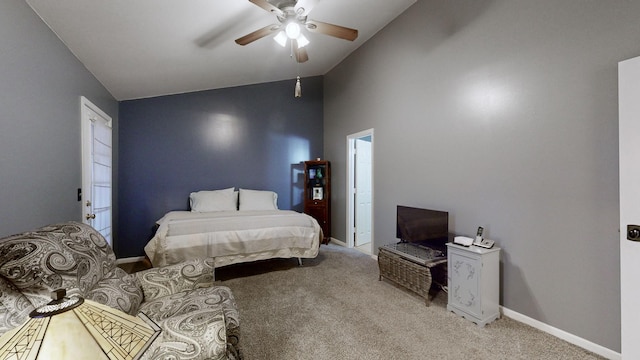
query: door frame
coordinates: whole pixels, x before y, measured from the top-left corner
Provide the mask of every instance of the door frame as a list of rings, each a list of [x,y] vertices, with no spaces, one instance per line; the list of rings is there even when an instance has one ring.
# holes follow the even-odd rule
[[[85,217],[86,212],[85,199],[87,199],[87,195],[91,193],[92,174],[92,170],[87,171],[92,165],[92,156],[91,152],[93,140],[90,123],[98,120],[85,109],[88,109],[107,121],[106,125],[111,131],[111,140],[113,145],[113,121],[111,117],[85,97],[81,95],[80,99],[81,121],[81,188],[81,221],[86,224],[92,225],[90,220]],[[110,218],[109,220],[111,232],[111,236],[109,240],[110,245],[113,246],[113,191],[110,199],[111,203]],[[113,147],[111,151],[112,170],[111,175],[111,185],[113,190]]]
[[[347,247],[353,249],[355,242],[355,217],[353,216],[355,208],[355,157],[355,148],[354,144],[356,139],[371,136],[371,188],[372,192],[371,207],[371,231],[370,254],[373,254],[375,238],[374,233],[374,217],[373,217],[375,206],[374,196],[375,192],[375,187],[373,173],[374,175],[374,129],[370,128],[347,136],[347,154],[346,165],[347,163],[346,195],[347,201],[346,201]]]
[[[640,57],[624,60],[618,64],[619,128],[619,152],[620,250],[620,265],[621,355],[621,359],[640,359],[640,344],[637,340],[640,330],[640,289],[637,285],[637,275],[640,270],[640,242],[627,240],[627,224],[640,224],[640,210],[636,204],[640,199],[640,191],[637,184],[640,177],[640,170],[637,166],[637,155],[640,148],[636,138],[640,131],[640,124],[637,120],[640,110],[640,105],[637,100],[640,93]]]

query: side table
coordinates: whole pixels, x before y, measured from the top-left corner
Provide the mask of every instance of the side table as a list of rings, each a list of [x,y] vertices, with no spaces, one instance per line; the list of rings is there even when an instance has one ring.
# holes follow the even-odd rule
[[[412,291],[425,298],[425,305],[430,306],[430,298],[429,296],[432,284],[432,268],[438,267],[443,273],[447,273],[442,267],[446,267],[447,259],[444,253],[424,246],[405,243],[399,243],[397,244],[389,244],[379,248],[378,258],[379,270],[379,281],[385,278],[403,287]]]
[[[474,246],[466,247],[448,242],[448,301],[447,310],[455,313],[474,322],[481,327],[500,317],[499,308],[499,260],[500,248],[496,247],[489,249]]]

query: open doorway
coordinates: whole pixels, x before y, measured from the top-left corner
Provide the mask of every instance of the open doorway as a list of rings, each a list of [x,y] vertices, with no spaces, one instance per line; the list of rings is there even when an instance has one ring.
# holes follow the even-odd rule
[[[370,129],[347,136],[347,156],[348,176],[347,203],[348,247],[354,247],[368,254],[373,254],[373,153],[374,129]]]

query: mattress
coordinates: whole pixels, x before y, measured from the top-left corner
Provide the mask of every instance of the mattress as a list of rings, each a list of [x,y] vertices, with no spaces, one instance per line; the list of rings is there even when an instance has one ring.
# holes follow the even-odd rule
[[[178,263],[191,258],[202,257],[213,257],[216,268],[235,263],[273,258],[312,258],[317,256],[322,233],[319,225],[315,219],[308,215],[288,210],[265,210],[263,211],[225,211],[202,213],[183,211],[171,211],[157,221],[158,228],[154,236],[145,247],[145,252],[155,267]]]

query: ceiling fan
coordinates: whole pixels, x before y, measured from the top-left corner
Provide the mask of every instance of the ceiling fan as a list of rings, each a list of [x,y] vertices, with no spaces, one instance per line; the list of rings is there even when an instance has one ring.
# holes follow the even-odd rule
[[[292,50],[297,62],[301,63],[308,61],[308,55],[305,47],[309,42],[302,32],[303,27],[311,32],[323,34],[346,40],[352,41],[356,39],[358,35],[358,30],[341,26],[309,19],[307,17],[312,8],[318,0],[277,0],[270,2],[266,0],[248,0],[252,3],[276,15],[278,23],[267,26],[257,30],[235,40],[236,43],[243,46],[274,33],[278,33],[273,39],[282,46],[286,46],[287,40],[291,40]]]

